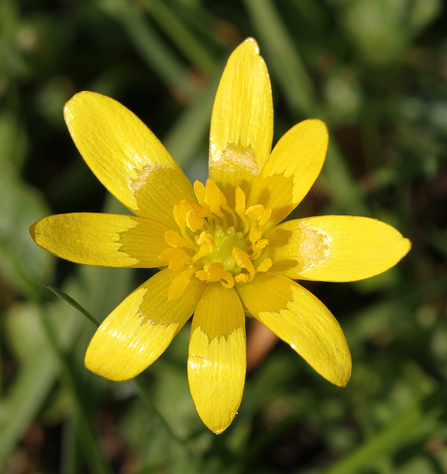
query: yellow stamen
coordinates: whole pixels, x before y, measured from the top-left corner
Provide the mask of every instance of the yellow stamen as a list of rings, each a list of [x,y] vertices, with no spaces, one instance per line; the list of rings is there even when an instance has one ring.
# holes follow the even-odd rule
[[[256,246],[256,253],[255,251],[251,259],[258,259],[261,254],[263,249],[269,244],[269,240],[267,239],[261,239],[256,243],[255,248]]]
[[[220,191],[216,184],[215,184],[213,180],[209,179],[208,178],[206,186],[206,196],[205,200],[209,207],[212,213],[222,219],[223,219],[223,224],[225,228],[227,225],[226,218],[220,208]]]
[[[237,187],[235,191],[235,210],[237,214],[240,218],[244,224],[244,233],[249,230],[249,225],[248,221],[246,217],[246,199],[245,194],[241,188]]]
[[[272,210],[260,204],[246,208],[246,195],[240,187],[235,188],[235,204],[234,209],[227,205],[227,198],[212,179],[208,179],[205,186],[197,180],[194,184],[194,190],[198,203],[184,200],[175,205],[173,210],[174,218],[179,227],[179,231],[170,230],[165,233],[165,240],[171,247],[160,254],[160,260],[168,263],[169,268],[174,271],[183,270],[173,281],[169,290],[169,298],[174,299],[179,297],[187,286],[193,274],[202,281],[211,282],[220,281],[223,287],[232,288],[236,282],[245,283],[253,281],[257,272],[266,272],[271,268],[272,262],[270,258],[263,259],[256,269],[254,263],[259,261],[264,248],[269,244],[269,240],[262,237],[266,225],[271,215]],[[233,225],[227,226],[230,219]]]
[[[196,276],[201,280],[211,282],[221,281],[221,283],[224,287],[229,288],[234,287],[234,279],[230,272],[225,271],[223,265],[219,263],[214,262],[209,264],[204,265],[203,269],[196,272]]]
[[[269,258],[265,258],[256,269],[257,272],[266,272],[270,269],[272,265],[272,260]]]
[[[225,211],[229,213],[232,219],[233,223],[234,226],[237,227],[237,218],[235,213],[227,204],[227,200],[224,194],[219,189],[220,205]]]
[[[247,253],[240,249],[236,247],[232,250],[233,259],[234,258],[236,262],[239,267],[244,268],[249,271],[250,275],[248,281],[252,281],[255,275],[256,271],[250,258]]]
[[[196,269],[195,267],[190,267],[175,278],[172,282],[168,291],[168,300],[172,300],[176,299],[181,296],[181,295],[189,284],[190,280]]]
[[[204,219],[203,219],[196,214],[194,210],[191,209],[187,214],[186,219],[186,223],[189,229],[195,232],[199,229],[203,227],[205,223]]]
[[[259,204],[252,206],[247,209],[246,214],[249,218],[256,221],[260,219],[264,214],[265,210],[264,206],[260,204]]]
[[[206,202],[205,204],[206,193],[206,189],[202,182],[196,180],[193,185],[195,194],[199,203],[199,205],[203,208],[207,207]]]
[[[179,270],[186,264],[190,264],[190,259],[184,250],[177,248],[170,248],[164,250],[159,256],[160,261],[169,262],[168,268],[174,271]]]
[[[254,228],[251,228],[249,234],[249,239],[252,244],[252,248],[254,249],[256,243],[261,237],[261,233],[258,229]]]
[[[267,209],[266,208],[262,216],[259,221],[259,225],[261,229],[263,229],[271,215],[272,211],[271,207]]]
[[[191,246],[177,231],[169,230],[165,233],[164,238],[167,244],[175,248],[187,247],[191,247]]]
[[[206,202],[206,189],[202,182],[196,180],[194,184],[194,190],[201,209],[202,209],[203,213],[200,217],[205,217],[208,221],[208,225],[205,227],[209,228],[214,225],[214,223],[219,219],[211,212],[210,208]]]
[[[240,273],[234,277],[235,281],[245,283],[248,281],[250,275],[246,273]]]
[[[200,246],[199,251],[192,257],[192,262],[197,262],[198,260],[214,250],[215,246],[215,242],[214,238],[210,233],[206,232],[202,232],[197,242]]]
[[[186,228],[186,218],[187,212],[191,209],[188,205],[188,201],[184,200],[178,204],[174,206],[173,213],[174,218],[178,226],[179,226],[182,237],[191,245],[194,245],[194,242],[188,234]]]

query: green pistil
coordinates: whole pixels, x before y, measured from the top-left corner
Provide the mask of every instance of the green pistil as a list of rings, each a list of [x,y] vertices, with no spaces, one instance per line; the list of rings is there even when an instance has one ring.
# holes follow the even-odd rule
[[[200,260],[203,265],[210,263],[222,263],[224,270],[236,275],[242,270],[236,263],[232,255],[232,251],[235,246],[247,252],[248,248],[244,241],[242,232],[238,232],[232,227],[224,229],[219,226],[212,233],[215,240],[215,249]]]

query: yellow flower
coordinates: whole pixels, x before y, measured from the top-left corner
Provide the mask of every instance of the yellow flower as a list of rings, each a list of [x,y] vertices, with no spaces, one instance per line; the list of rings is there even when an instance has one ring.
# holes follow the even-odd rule
[[[137,216],[84,213],[63,214],[44,218],[31,226],[31,234],[36,243],[59,257],[82,264],[114,267],[161,268],[159,272],[133,292],[106,318],[92,338],[85,357],[86,367],[97,374],[115,381],[129,380],[144,370],[160,356],[193,313],[188,360],[188,377],[191,393],[199,416],[213,432],[220,433],[230,425],[240,405],[245,381],[246,359],[245,309],[287,343],[327,380],[339,386],[346,386],[351,372],[351,356],[341,328],[327,308],[295,279],[345,282],[369,278],[394,266],[410,249],[411,243],[389,225],[370,218],[346,216],[323,216],[293,220],[280,224],[303,199],[321,171],[327,150],[328,134],[325,124],[319,120],[305,120],[288,131],[271,151],[273,131],[273,109],[269,75],[255,40],[249,38],[238,47],[229,58],[218,89],[212,115],[210,137],[209,176],[205,186],[196,180],[193,187],[161,143],[139,119],[118,102],[96,93],[80,92],[65,105],[65,119],[73,140],[87,164],[108,190]]]

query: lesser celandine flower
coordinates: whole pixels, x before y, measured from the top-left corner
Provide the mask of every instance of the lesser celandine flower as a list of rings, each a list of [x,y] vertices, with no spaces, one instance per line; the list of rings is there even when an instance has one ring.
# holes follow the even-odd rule
[[[326,216],[298,219],[280,224],[303,199],[320,173],[327,152],[328,134],[325,124],[319,120],[306,120],[296,125],[281,138],[272,151],[273,113],[269,76],[255,40],[249,38],[237,48],[228,61],[217,92],[211,120],[209,167],[209,178],[205,185],[197,181],[192,186],[176,163],[152,132],[133,114],[118,102],[96,93],[83,92],[76,95],[65,105],[65,120],[75,144],[88,165],[108,190],[137,216],[84,213],[63,214],[43,218],[30,228],[35,242],[57,256],[82,264],[116,267],[157,268],[162,270],[128,296],[105,320],[92,338],[85,357],[86,368],[114,381],[128,380],[139,374],[160,356],[193,313],[188,361],[188,379],[193,400],[203,422],[216,434],[225,430],[232,421],[241,402],[245,379],[246,359],[245,310],[287,343],[324,377],[335,385],[346,386],[351,373],[351,356],[341,328],[327,308],[295,280],[352,281],[373,277],[395,265],[410,249],[410,242],[391,226],[371,218],[344,216]]]

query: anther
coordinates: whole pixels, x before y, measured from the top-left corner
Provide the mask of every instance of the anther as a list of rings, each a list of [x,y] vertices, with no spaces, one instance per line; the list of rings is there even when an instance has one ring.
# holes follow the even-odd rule
[[[234,258],[236,262],[239,267],[244,268],[248,271],[250,275],[249,276],[248,281],[252,281],[256,273],[256,271],[252,262],[250,258],[247,253],[240,249],[236,247],[232,250],[233,259]]]
[[[173,280],[169,288],[168,293],[168,299],[173,300],[179,298],[182,294],[188,285],[192,276],[196,270],[196,268],[192,266],[184,271]]]

